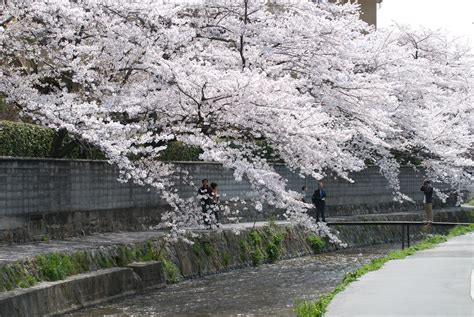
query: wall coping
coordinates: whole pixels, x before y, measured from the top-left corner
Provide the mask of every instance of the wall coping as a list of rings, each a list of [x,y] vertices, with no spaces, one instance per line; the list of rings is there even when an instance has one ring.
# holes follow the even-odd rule
[[[62,158],[45,158],[23,157],[0,156],[0,161],[33,161],[56,162],[79,162],[100,163],[104,164],[105,163],[111,165],[115,165],[107,160],[76,159]],[[177,164],[190,165],[194,164],[213,165],[222,165],[222,163],[215,162],[209,161],[166,161],[172,164]],[[400,165],[401,168],[408,168],[418,170],[416,169],[421,169],[424,167],[420,166]],[[280,163],[276,162],[271,165],[283,166],[287,165],[284,163]],[[363,170],[367,168],[374,167],[378,167],[374,165],[367,165]]]
[[[58,158],[46,158],[24,157],[0,156],[0,161],[33,161],[56,162],[81,162],[100,163],[104,163],[108,164],[115,165],[108,160],[102,160],[80,159]],[[222,165],[221,163],[208,161],[166,161],[173,164],[209,164]],[[281,165],[286,165],[283,163],[275,163]]]
[[[112,165],[114,165],[107,160],[99,160],[83,159],[53,158],[45,158],[23,157],[1,156],[0,157],[0,161],[28,161],[59,162],[80,162],[101,163],[106,163]]]

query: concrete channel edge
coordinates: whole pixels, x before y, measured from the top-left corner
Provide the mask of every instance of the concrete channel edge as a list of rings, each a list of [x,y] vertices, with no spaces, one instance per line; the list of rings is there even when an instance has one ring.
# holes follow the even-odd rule
[[[124,296],[128,296],[147,289],[165,287],[165,281],[163,268],[160,262],[153,261],[144,263],[132,263],[126,267],[118,267],[100,270],[72,276],[64,280],[52,282],[44,282],[27,289],[18,289],[0,294],[0,317],[41,316],[56,316],[92,306]]]

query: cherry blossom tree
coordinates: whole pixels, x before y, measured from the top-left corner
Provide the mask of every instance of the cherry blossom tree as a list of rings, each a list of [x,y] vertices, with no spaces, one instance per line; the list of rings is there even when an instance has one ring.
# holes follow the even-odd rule
[[[410,56],[396,71],[389,74],[391,80],[400,83],[393,92],[399,101],[393,115],[408,141],[399,149],[403,149],[419,159],[426,170],[428,177],[440,183],[446,183],[461,192],[472,187],[473,179],[473,165],[472,156],[474,109],[473,80],[474,76],[471,49],[468,44],[444,31],[435,31],[426,29],[416,30],[399,26],[393,34],[398,43],[406,49]],[[444,198],[446,196],[438,191],[439,197]]]
[[[178,176],[192,184],[173,163],[161,161],[160,156],[170,142],[177,141],[202,149],[201,159],[220,163],[233,171],[236,180],[247,179],[255,193],[254,209],[261,211],[263,201],[275,208],[283,209],[288,219],[314,227],[305,212],[309,206],[303,203],[299,194],[286,188],[286,180],[275,171],[265,151],[268,146],[294,171],[305,177],[320,179],[330,174],[352,181],[348,173],[362,170],[369,164],[377,165],[400,199],[410,199],[401,195],[398,177],[399,167],[394,152],[414,152],[422,158],[430,176],[440,181],[448,181],[460,192],[472,179],[473,160],[466,155],[472,147],[472,135],[466,127],[472,116],[472,66],[454,43],[431,41],[427,45],[408,31],[378,32],[360,20],[357,5],[341,5],[303,1],[194,1],[190,2],[97,0],[19,0],[7,5],[0,18],[1,76],[0,93],[40,124],[57,129],[64,129],[101,148],[111,162],[119,167],[123,179],[154,187],[173,209],[163,215],[163,223],[179,234],[197,208],[195,200],[181,198],[174,186]],[[323,234],[328,234],[327,228],[319,226]]]

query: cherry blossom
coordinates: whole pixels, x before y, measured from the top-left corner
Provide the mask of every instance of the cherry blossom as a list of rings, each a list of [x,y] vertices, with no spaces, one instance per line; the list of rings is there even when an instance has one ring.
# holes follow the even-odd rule
[[[253,189],[254,205],[257,212],[262,209],[262,203],[284,210],[287,219],[316,229],[314,222],[306,215],[307,205],[301,201],[301,195],[287,188],[285,179],[276,172],[265,150],[268,145],[292,171],[304,177],[324,178],[332,174],[352,182],[349,173],[363,170],[369,163],[378,166],[399,199],[411,199],[401,194],[398,176],[400,166],[395,153],[409,153],[420,160],[434,181],[448,183],[460,193],[472,183],[472,125],[473,120],[472,63],[466,48],[438,33],[419,33],[403,28],[378,32],[359,19],[358,6],[353,4],[338,5],[317,1],[185,1],[18,0],[7,4],[0,17],[1,76],[0,91],[10,104],[20,107],[23,113],[42,125],[58,129],[63,129],[99,147],[120,170],[122,179],[153,187],[172,208],[162,216],[163,226],[174,228],[177,237],[187,225],[196,221],[199,208],[195,199],[183,199],[175,189],[176,181],[193,182],[184,172],[171,163],[159,160],[169,142],[179,141],[202,150],[201,159],[219,163],[232,170],[236,179],[249,181]],[[318,231],[330,236],[327,226],[320,225]]]

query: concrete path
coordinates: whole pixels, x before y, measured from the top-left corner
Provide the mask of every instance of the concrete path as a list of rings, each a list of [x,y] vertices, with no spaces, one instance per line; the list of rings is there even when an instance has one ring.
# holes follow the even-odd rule
[[[346,290],[336,295],[328,307],[325,317],[386,316],[462,316],[470,317],[474,316],[474,233],[456,237],[431,249],[419,252],[414,255],[402,260],[394,260],[387,263],[378,271],[370,272],[348,286]]]
[[[33,257],[38,255],[55,252],[77,251],[87,249],[95,249],[106,246],[124,244],[135,243],[148,240],[158,239],[163,233],[157,230],[148,230],[150,231],[134,232],[100,233],[91,235],[61,240],[52,240],[45,242],[29,242],[20,244],[4,245],[0,245],[0,266]],[[421,213],[418,211],[407,211],[394,213],[361,215],[338,217],[329,217],[325,220],[330,221],[344,220],[346,221],[355,220],[364,220],[377,219],[380,215],[395,217],[395,216],[402,217]],[[222,225],[221,230],[243,229],[255,226],[257,227],[266,225],[269,222],[253,222],[234,224],[226,224]],[[436,212],[459,211],[459,208],[446,208],[434,210]],[[186,229],[196,232],[204,232],[204,229],[188,228]],[[277,224],[287,224],[290,222],[282,221],[277,221]]]

